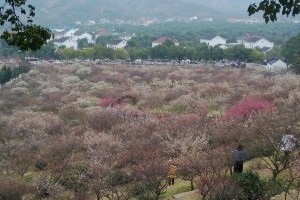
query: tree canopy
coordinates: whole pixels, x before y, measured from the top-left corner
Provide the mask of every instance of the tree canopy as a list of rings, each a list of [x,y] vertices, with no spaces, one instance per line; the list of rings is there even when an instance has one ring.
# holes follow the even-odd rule
[[[297,73],[300,74],[300,38],[300,34],[297,35],[289,39],[285,45],[283,47],[283,54],[286,59],[287,59],[289,65],[290,64],[291,64],[291,68]]]
[[[46,43],[48,39],[50,39],[51,35],[50,30],[41,26],[37,25],[33,23],[33,19],[35,16],[35,7],[31,5],[26,3],[26,0],[5,0],[3,4],[0,7],[0,25],[5,27],[6,30],[1,34],[1,38],[5,40],[9,45],[18,46],[22,50],[35,50],[40,49],[42,45]]]
[[[300,1],[298,0],[263,0],[258,4],[254,3],[248,6],[248,12],[250,16],[258,12],[262,11],[263,13],[263,17],[266,23],[270,21],[274,22],[277,21],[277,15],[279,14],[283,15],[290,16],[290,15],[294,17],[299,14],[300,10]]]

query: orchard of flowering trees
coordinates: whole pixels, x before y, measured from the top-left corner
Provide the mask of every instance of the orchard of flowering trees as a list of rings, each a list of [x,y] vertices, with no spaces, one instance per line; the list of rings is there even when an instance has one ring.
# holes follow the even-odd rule
[[[172,159],[177,167],[177,178],[174,184],[185,183],[188,189],[196,189],[198,198],[207,199],[268,199],[278,194],[297,197],[299,190],[299,161],[298,147],[294,147],[287,158],[282,150],[282,137],[286,134],[292,134],[295,138],[299,138],[300,130],[300,80],[298,75],[288,74],[277,74],[261,69],[220,68],[215,66],[203,65],[190,67],[168,66],[158,66],[104,65],[75,63],[63,65],[40,64],[22,77],[1,87],[0,98],[0,199],[119,199],[158,199],[168,194],[169,190],[166,180],[168,160]],[[238,175],[231,175],[233,162],[231,151],[240,143],[244,144],[246,151],[245,173]]]

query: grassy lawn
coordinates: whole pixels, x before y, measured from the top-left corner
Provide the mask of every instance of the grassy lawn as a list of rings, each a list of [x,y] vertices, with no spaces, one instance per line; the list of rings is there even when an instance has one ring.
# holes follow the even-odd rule
[[[190,191],[190,183],[189,181],[185,181],[181,179],[177,179],[179,178],[175,179],[175,184],[171,186],[169,186],[166,192],[167,193],[165,193],[161,195],[161,199],[171,199],[174,194],[176,194]]]

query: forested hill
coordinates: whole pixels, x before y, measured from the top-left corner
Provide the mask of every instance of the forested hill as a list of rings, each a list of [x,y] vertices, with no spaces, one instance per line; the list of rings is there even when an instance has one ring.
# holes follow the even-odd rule
[[[244,17],[248,15],[247,10],[249,5],[253,3],[257,3],[261,1],[257,0],[206,0],[182,0],[182,1],[194,3],[201,5],[204,5],[215,10],[215,11],[220,13],[225,17]]]
[[[222,15],[212,7],[208,7],[195,2],[185,2],[182,0],[63,0],[65,1],[57,0],[30,0],[29,2],[35,6],[37,11],[37,19],[43,22],[56,22],[54,23],[61,22],[61,23],[68,22],[81,21],[89,19],[93,19],[96,20],[102,18],[117,19],[115,18],[124,19],[153,18],[161,19],[174,18],[198,16],[199,17],[218,17]]]

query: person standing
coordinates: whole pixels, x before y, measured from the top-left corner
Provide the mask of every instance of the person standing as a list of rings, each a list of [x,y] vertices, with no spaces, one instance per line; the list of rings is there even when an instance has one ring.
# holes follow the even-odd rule
[[[169,160],[168,165],[168,177],[167,175],[168,179],[168,185],[171,186],[169,185],[174,185],[175,180],[176,176],[176,172],[177,168],[176,167],[172,162],[173,161]]]
[[[289,156],[294,149],[296,145],[297,141],[297,139],[291,134],[285,134],[287,135],[283,135],[281,142],[281,150],[284,151],[285,156],[288,157],[289,157]]]
[[[234,167],[234,173],[242,173],[243,171],[243,165],[245,154],[243,146],[240,143],[234,151],[233,151]]]

